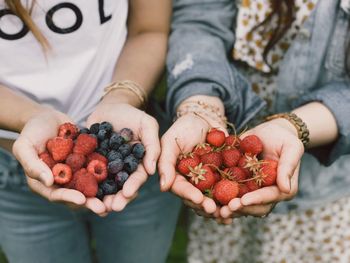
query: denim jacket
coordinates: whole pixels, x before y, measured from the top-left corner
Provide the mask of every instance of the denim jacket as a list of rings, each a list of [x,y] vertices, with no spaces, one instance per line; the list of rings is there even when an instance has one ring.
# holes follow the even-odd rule
[[[278,84],[275,112],[285,112],[312,101],[319,101],[328,107],[336,118],[339,134],[337,141],[327,147],[323,147],[318,151],[310,151],[303,156],[299,181],[299,189],[298,194],[292,201],[280,203],[274,211],[285,212],[295,208],[306,209],[350,195],[350,79],[346,73],[345,62],[345,53],[350,15],[341,8],[339,0],[320,0],[310,16],[305,22],[286,54],[280,66],[277,80]],[[241,128],[266,105],[252,90],[249,81],[240,74],[231,58],[231,52],[235,37],[233,31],[237,10],[236,2],[230,0],[174,0],[173,20],[167,61],[168,79],[167,110],[173,116],[177,106],[188,97],[200,94],[220,97],[224,102],[226,114],[229,120]]]

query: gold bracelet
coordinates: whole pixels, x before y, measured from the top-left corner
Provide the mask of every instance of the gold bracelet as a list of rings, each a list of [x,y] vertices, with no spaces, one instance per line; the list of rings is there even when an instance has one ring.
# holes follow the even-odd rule
[[[103,96],[102,97],[102,98],[106,96],[109,93],[114,90],[120,89],[124,90],[128,90],[132,92],[137,96],[141,103],[141,107],[144,108],[145,108],[148,102],[148,98],[146,92],[136,83],[132,81],[128,80],[126,80],[122,81],[114,82],[105,87]]]
[[[307,145],[309,142],[309,131],[306,124],[302,121],[303,120],[296,115],[297,114],[291,113],[280,113],[270,116],[269,115],[266,119],[267,121],[279,118],[283,118],[289,121],[296,129],[298,134],[298,138],[300,139],[304,146],[305,149]]]

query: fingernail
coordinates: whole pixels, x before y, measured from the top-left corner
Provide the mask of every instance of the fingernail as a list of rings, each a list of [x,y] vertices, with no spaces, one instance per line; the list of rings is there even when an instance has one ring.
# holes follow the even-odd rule
[[[164,177],[162,176],[160,180],[160,184],[161,188],[165,188],[164,187],[166,183],[166,181]]]
[[[47,176],[50,176],[46,173],[44,172],[40,174],[40,178],[43,183],[47,186],[50,186],[49,177]]]

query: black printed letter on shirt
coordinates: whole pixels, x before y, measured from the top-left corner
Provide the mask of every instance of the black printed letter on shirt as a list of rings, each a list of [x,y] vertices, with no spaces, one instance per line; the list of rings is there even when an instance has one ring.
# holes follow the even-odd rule
[[[104,11],[104,0],[99,0],[99,11],[100,19],[100,23],[103,24],[108,21],[112,18],[112,15],[105,16]]]
[[[2,38],[8,40],[17,40],[23,37],[27,34],[29,30],[27,26],[22,22],[23,24],[23,25],[22,29],[18,32],[14,34],[10,34],[6,33],[0,28],[0,38]],[[0,20],[3,16],[8,15],[12,15],[16,16],[11,10],[7,9],[3,9],[1,10],[0,11]],[[21,19],[17,16],[21,21],[22,21]]]

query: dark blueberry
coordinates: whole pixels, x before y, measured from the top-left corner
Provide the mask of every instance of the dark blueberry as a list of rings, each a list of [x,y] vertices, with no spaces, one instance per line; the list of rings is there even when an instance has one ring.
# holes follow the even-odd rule
[[[121,159],[115,159],[115,160],[108,163],[108,172],[112,174],[116,174],[122,170],[124,165],[123,160]]]
[[[142,159],[145,154],[145,149],[143,145],[144,144],[139,143],[135,143],[132,150],[132,154],[138,159]]]
[[[118,152],[120,152],[123,157],[124,157],[128,156],[131,152],[132,148],[132,146],[128,144],[124,144],[122,145],[118,148]]]
[[[91,125],[90,128],[90,133],[95,134],[97,135],[98,133],[100,124],[99,123],[95,123]]]
[[[110,148],[116,150],[125,142],[123,137],[120,134],[113,132],[109,140],[109,144]]]
[[[100,125],[99,129],[102,130],[104,130],[108,133],[106,134],[111,134],[113,130],[113,127],[111,123],[104,121],[106,122],[102,122]]]
[[[96,197],[101,200],[103,199],[104,195],[103,189],[99,186],[98,191]]]
[[[125,158],[124,161],[124,170],[130,174],[134,172],[137,168],[138,164],[138,162],[137,158],[136,158],[131,154]]]
[[[123,186],[127,179],[128,179],[129,175],[127,172],[123,171],[119,172],[115,177],[115,182],[117,183],[118,189],[122,189]]]
[[[97,135],[97,138],[100,140],[98,141],[102,141],[108,138],[108,132],[106,130],[100,129]]]
[[[82,134],[89,134],[90,132],[91,131],[87,128],[84,128],[80,129],[79,133]]]
[[[106,157],[107,157],[108,151],[107,149],[99,148],[94,151],[96,152]]]
[[[123,128],[120,132],[121,136],[123,137],[126,142],[128,142],[132,140],[133,138],[133,131],[131,129],[127,128]]]
[[[123,157],[121,153],[115,150],[111,150],[108,154],[107,157],[109,162],[113,161],[117,159],[123,159]]]
[[[95,134],[90,133],[89,135],[92,137],[97,139],[97,135]]]
[[[107,195],[118,193],[116,192],[118,191],[117,186],[114,180],[107,179],[107,180],[101,183],[99,187],[102,189],[104,194]]]
[[[100,142],[99,147],[99,148],[108,150],[109,148],[109,139],[107,138],[108,139],[104,139],[104,140]]]

